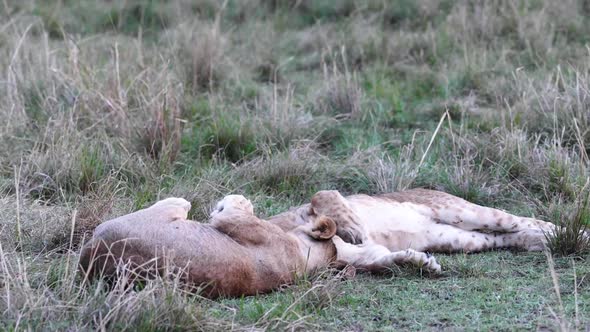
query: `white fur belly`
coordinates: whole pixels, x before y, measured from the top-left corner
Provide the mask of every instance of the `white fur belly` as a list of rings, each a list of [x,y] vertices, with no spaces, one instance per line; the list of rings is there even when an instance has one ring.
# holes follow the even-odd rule
[[[420,212],[420,207],[410,203],[386,202],[369,199],[350,199],[349,202],[351,207],[361,219],[370,240],[374,242],[385,246],[392,251],[402,250],[410,248],[419,250],[427,245],[428,241],[425,235],[434,222],[430,217]]]

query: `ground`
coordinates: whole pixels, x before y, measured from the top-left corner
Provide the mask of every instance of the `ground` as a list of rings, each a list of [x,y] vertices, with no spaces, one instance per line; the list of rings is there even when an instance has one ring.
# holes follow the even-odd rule
[[[582,0],[489,1],[409,0],[381,1],[326,0],[162,1],[149,0],[111,1],[6,1],[0,5],[0,280],[0,330],[95,330],[99,328],[137,330],[319,329],[323,330],[588,329],[590,325],[590,244],[565,231],[551,239],[551,254],[502,251],[470,255],[439,255],[444,275],[436,277],[405,266],[385,276],[360,275],[344,282],[326,271],[320,277],[303,277],[296,285],[266,296],[211,301],[180,291],[175,282],[158,280],[130,290],[106,291],[99,282],[88,286],[75,271],[80,245],[98,223],[170,196],[184,197],[192,202],[191,218],[203,222],[216,201],[228,194],[242,194],[251,199],[259,216],[267,217],[306,202],[319,190],[336,189],[345,194],[360,193],[375,194],[417,187],[439,189],[483,205],[576,227],[587,225],[590,128],[590,6]]]
[[[434,330],[445,329],[454,330],[463,328],[482,330],[518,330],[556,327],[551,311],[559,312],[559,308],[546,260],[543,255],[527,253],[496,252],[485,254],[449,256],[440,257],[447,271],[440,277],[434,278],[399,270],[395,277],[378,278],[367,276],[327,286],[334,288],[314,290],[311,294],[303,296],[300,290],[295,297],[291,292],[282,292],[262,298],[249,298],[245,300],[227,300],[222,303],[233,308],[240,308],[235,317],[240,321],[256,323],[264,313],[271,312],[264,320],[280,319],[284,312],[283,306],[289,305],[299,296],[303,297],[296,310],[288,315],[288,322],[282,322],[283,326],[299,324],[297,314],[307,315],[304,327],[332,330]],[[567,317],[575,317],[574,285],[572,264],[567,260],[559,260],[557,271],[562,277],[560,285]],[[589,325],[587,313],[590,298],[588,292],[580,292],[578,296],[578,329]],[[579,290],[589,274],[589,267],[577,265],[576,271]]]

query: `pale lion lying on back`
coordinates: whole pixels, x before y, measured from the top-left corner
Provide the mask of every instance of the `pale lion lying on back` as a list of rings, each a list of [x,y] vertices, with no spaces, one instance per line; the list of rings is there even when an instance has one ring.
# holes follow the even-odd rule
[[[396,253],[376,244],[359,246],[346,243],[335,235],[337,226],[331,218],[323,215],[309,214],[301,225],[286,228],[261,220],[254,215],[251,202],[240,195],[229,195],[219,202],[211,215],[210,223],[204,224],[187,220],[190,203],[182,198],[170,198],[160,201],[145,209],[104,222],[95,229],[92,239],[85,244],[80,255],[80,268],[85,278],[120,275],[122,280],[162,275],[172,272],[188,285],[202,286],[201,293],[207,297],[252,295],[267,292],[292,283],[298,278],[337,263],[355,262],[355,266],[371,272],[381,272],[397,264],[408,263],[418,265],[435,272],[441,271],[434,257],[408,249]]]
[[[374,196],[356,195],[344,197],[337,191],[320,191],[313,196],[311,203],[270,218],[269,222],[280,225],[284,228],[295,227],[307,223],[310,215],[319,214],[332,218],[338,226],[337,234],[346,241],[351,243],[378,244],[394,251],[410,248],[419,251],[444,253],[455,252],[476,252],[500,248],[513,248],[530,251],[539,251],[544,248],[545,234],[552,232],[555,228],[554,224],[531,218],[515,216],[500,210],[477,205],[455,196],[442,192],[423,189],[414,189],[405,191]]]
[[[554,230],[553,224],[530,218],[518,217],[496,209],[482,207],[445,193],[419,189],[376,196],[357,195],[344,197],[336,191],[321,191],[313,196],[311,203],[273,217],[265,221],[255,217],[250,201],[239,195],[228,195],[216,205],[208,225],[187,220],[190,203],[180,198],[171,198],[161,201],[146,209],[105,222],[96,229],[92,239],[83,247],[79,266],[88,277],[116,274],[121,263],[130,265],[134,269],[148,268],[160,273],[165,264],[180,271],[184,280],[195,285],[206,285],[204,294],[213,297],[221,295],[232,296],[249,295],[267,292],[293,282],[298,276],[310,273],[335,263],[348,265],[371,272],[380,272],[397,264],[410,263],[438,273],[441,269],[435,258],[424,252],[474,252],[489,249],[511,247],[532,251],[544,249],[545,233]]]

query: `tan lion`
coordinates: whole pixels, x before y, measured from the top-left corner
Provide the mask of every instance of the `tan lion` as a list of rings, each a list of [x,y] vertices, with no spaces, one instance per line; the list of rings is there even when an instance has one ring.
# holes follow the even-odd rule
[[[440,271],[440,266],[432,256],[410,250],[393,252],[378,244],[366,244],[359,246],[346,243],[336,236],[336,225],[332,219],[319,213],[305,215],[305,223],[284,228],[254,217],[252,204],[241,195],[229,195],[219,202],[211,215],[210,224],[203,224],[186,219],[191,204],[182,198],[169,198],[158,202],[147,208],[103,223],[96,228],[92,238],[81,250],[80,267],[86,277],[114,276],[123,264],[135,273],[165,273],[170,267],[179,273],[182,279],[192,285],[204,286],[203,293],[207,297],[252,295],[267,292],[293,282],[297,276],[311,273],[334,262],[352,263],[356,266],[371,271],[381,271],[396,264],[409,263],[421,266],[433,271]]]
[[[497,209],[483,207],[442,192],[420,189],[374,196],[358,195],[344,197],[337,191],[321,191],[314,195],[310,203],[270,218],[266,222],[254,216],[252,203],[242,196],[230,195],[219,202],[211,215],[210,224],[202,224],[185,219],[191,204],[180,198],[171,198],[161,201],[146,209],[108,221],[97,227],[91,241],[83,247],[80,263],[82,270],[89,276],[114,274],[121,262],[139,270],[159,269],[169,264],[182,272],[182,277],[192,285],[206,285],[204,294],[211,297],[220,295],[235,296],[263,293],[293,282],[298,275],[310,273],[336,262],[373,272],[382,271],[396,264],[410,263],[438,273],[441,268],[434,258],[424,252],[471,252],[510,247],[532,251],[543,250],[546,239],[545,234],[554,230],[553,224],[531,218],[519,217]]]

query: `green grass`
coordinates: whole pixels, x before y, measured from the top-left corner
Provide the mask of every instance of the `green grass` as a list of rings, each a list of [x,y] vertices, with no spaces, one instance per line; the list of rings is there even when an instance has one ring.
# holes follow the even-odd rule
[[[587,248],[574,230],[588,229],[586,198],[590,149],[589,8],[584,0],[495,2],[437,1],[315,1],[307,0],[197,1],[6,1],[0,5],[0,310],[0,330],[241,330],[245,329],[394,330],[480,330],[589,329],[590,264]],[[550,239],[560,283],[556,291],[545,254],[498,252],[470,255],[440,256],[444,274],[435,278],[407,268],[395,269],[393,276],[361,276],[343,282],[327,275],[305,278],[293,286],[265,296],[210,301],[180,291],[174,282],[155,280],[134,291],[107,291],[99,283],[87,288],[73,270],[80,244],[101,221],[142,208],[163,197],[182,196],[194,204],[189,216],[204,222],[212,205],[228,193],[244,194],[253,201],[256,213],[265,218],[307,202],[317,190],[336,189],[345,194],[360,193],[375,194],[421,186],[442,190],[485,205],[570,226]],[[449,115],[434,132],[446,111]]]
[[[550,296],[551,280],[549,274],[545,270],[545,258],[541,255],[503,253],[501,252],[466,256],[440,257],[446,269],[441,278],[432,278],[404,273],[385,280],[364,276],[357,280],[347,282],[342,287],[343,295],[334,301],[335,305],[321,314],[322,318],[334,325],[335,329],[347,329],[362,326],[368,329],[415,330],[424,330],[445,328],[452,329],[471,328],[480,330],[533,329],[542,324],[552,325],[551,317],[546,308],[555,304],[555,299]],[[572,272],[571,268],[564,267],[559,272],[565,274],[562,281],[564,292],[573,288]],[[571,293],[565,298],[568,317],[573,317],[574,298]],[[580,310],[583,312],[589,293],[579,294]],[[576,272],[586,276],[588,270]],[[580,322],[584,327],[587,322]]]
[[[342,281],[332,281],[329,304],[319,308],[314,306],[317,295],[302,300],[293,316],[307,316],[308,328],[317,327],[329,330],[347,330],[361,328],[372,330],[404,330],[459,329],[466,328],[484,330],[534,329],[540,326],[551,327],[556,323],[549,309],[557,306],[557,299],[552,292],[552,281],[544,255],[523,253],[496,252],[488,254],[440,256],[445,269],[442,275],[437,277],[422,275],[417,271],[394,270],[391,276],[378,277],[359,274],[354,280]],[[294,290],[254,298],[222,300],[223,305],[238,309],[236,315],[242,322],[254,324],[263,318],[267,320],[284,315],[284,308],[297,299],[292,296],[300,290]],[[576,304],[573,292],[574,287],[572,261],[560,258],[557,262],[557,273],[561,276],[560,283],[565,309],[565,320],[574,322]],[[577,297],[579,314],[587,310],[590,293],[579,288]],[[590,273],[584,262],[577,261],[575,265],[577,282]],[[579,322],[577,328],[582,328],[589,323],[587,318]]]

